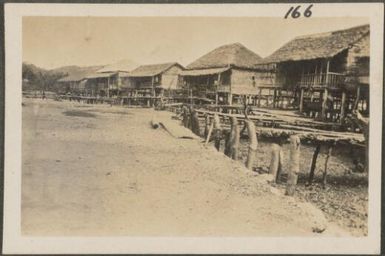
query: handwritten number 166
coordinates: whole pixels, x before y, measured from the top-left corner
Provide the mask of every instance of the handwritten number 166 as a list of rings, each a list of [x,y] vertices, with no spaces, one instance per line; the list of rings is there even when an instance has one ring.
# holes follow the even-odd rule
[[[287,19],[291,12],[291,17],[295,19],[295,18],[299,18],[301,15],[300,11],[299,13],[299,8],[302,6],[298,5],[300,6],[292,7],[290,8],[286,14],[284,18]],[[305,18],[306,17],[310,17],[312,14],[311,10],[310,10],[313,5],[311,5],[307,7],[303,14]]]

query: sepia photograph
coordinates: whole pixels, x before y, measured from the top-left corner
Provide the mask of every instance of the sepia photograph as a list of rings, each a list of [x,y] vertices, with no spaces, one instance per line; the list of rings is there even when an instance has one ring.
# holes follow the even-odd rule
[[[279,16],[173,15],[105,15],[21,15],[19,23],[21,44],[18,48],[21,59],[14,64],[19,84],[12,84],[20,94],[15,98],[20,107],[20,135],[19,183],[20,191],[17,231],[31,245],[35,239],[84,237],[176,238],[298,238],[321,239],[333,238],[368,239],[374,218],[369,204],[380,206],[380,186],[374,194],[368,191],[381,180],[381,148],[375,145],[382,131],[373,131],[372,122],[382,125],[382,61],[373,66],[373,59],[383,56],[382,45],[373,50],[373,41],[383,42],[374,36],[384,24],[368,15],[316,16],[317,5],[305,4],[298,8],[285,5]],[[5,213],[5,230],[8,222]]]

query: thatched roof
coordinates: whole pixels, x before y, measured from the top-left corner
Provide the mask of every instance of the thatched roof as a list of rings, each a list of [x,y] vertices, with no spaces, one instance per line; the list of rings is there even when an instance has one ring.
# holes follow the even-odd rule
[[[150,77],[158,75],[166,71],[172,67],[176,65],[183,69],[185,68],[179,64],[175,62],[172,63],[166,63],[158,64],[144,65],[140,66],[131,72],[130,72],[129,76],[132,77]]]
[[[98,73],[109,72],[115,72],[119,71],[128,72],[138,67],[140,65],[135,62],[130,60],[124,59],[126,60],[121,60],[115,63],[108,65],[105,66],[97,71]]]
[[[82,80],[83,78],[84,80],[84,77],[80,77],[72,76],[69,75],[69,76],[64,77],[56,81],[59,82],[77,82]]]
[[[58,82],[78,82],[84,79],[91,74],[95,72],[100,68],[99,66],[87,67],[81,67],[71,66],[71,69],[68,69],[68,75],[58,80]],[[66,66],[61,69],[65,70]]]
[[[215,68],[201,69],[185,70],[180,73],[180,75],[185,76],[200,76],[218,74],[224,72],[230,69],[229,67],[226,67],[222,68]]]
[[[308,60],[312,59],[332,57],[346,49],[365,36],[369,34],[370,30],[369,25],[364,25],[356,27],[348,29],[324,33],[298,37],[289,42],[276,51],[271,55],[264,59],[261,63],[276,63],[288,61]]]
[[[239,43],[233,43],[235,44],[224,45],[215,49],[201,57],[187,66],[187,69],[196,69],[219,68],[223,67],[232,66],[242,68],[253,68],[255,64],[261,60],[261,57],[241,44]]]
[[[117,74],[117,72],[108,72],[100,73],[94,72],[96,73],[91,74],[86,77],[88,79],[106,78],[111,77]]]

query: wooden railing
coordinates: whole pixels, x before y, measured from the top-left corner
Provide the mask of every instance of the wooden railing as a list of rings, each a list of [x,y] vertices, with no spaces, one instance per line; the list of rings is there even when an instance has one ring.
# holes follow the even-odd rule
[[[218,88],[218,92],[230,92],[231,90],[230,89],[230,85],[219,85]]]
[[[344,75],[339,73],[338,73],[328,72],[330,73],[309,74],[303,75],[300,82],[301,87],[320,87],[337,88],[341,86],[344,82]]]

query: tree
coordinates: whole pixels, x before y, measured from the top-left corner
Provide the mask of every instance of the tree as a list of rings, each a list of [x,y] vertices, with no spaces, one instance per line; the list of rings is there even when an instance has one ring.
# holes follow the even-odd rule
[[[51,91],[55,89],[54,86],[57,80],[67,75],[65,73],[52,70],[46,70],[38,67],[32,64],[23,63],[22,70],[22,80],[27,79],[28,81],[28,88],[25,88],[25,89],[45,91]]]

